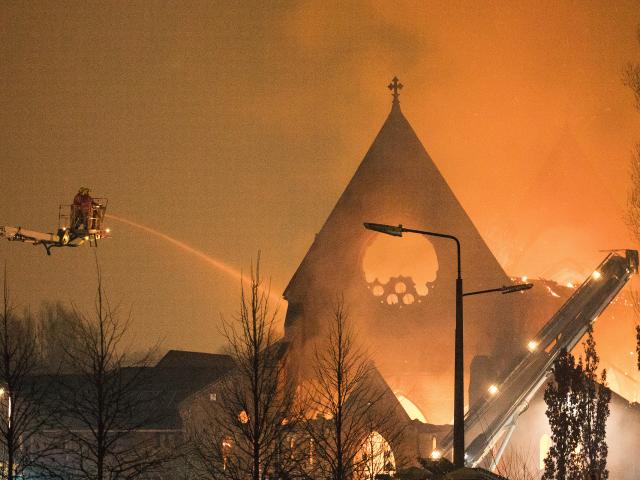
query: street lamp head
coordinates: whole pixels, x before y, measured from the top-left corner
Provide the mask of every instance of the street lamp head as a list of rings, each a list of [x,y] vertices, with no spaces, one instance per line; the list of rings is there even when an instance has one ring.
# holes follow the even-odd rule
[[[398,237],[402,237],[403,228],[402,225],[395,226],[382,224],[370,223],[363,223],[366,229]]]
[[[531,289],[534,285],[531,283],[526,283],[522,284],[518,284],[507,286],[503,286],[500,290],[501,293],[504,294],[512,293],[525,290]]]

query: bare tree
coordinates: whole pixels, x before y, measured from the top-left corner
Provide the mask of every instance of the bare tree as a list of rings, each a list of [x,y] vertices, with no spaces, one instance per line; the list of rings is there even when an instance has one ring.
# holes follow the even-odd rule
[[[40,368],[38,353],[38,343],[33,322],[28,312],[22,316],[15,314],[10,302],[6,265],[5,264],[3,286],[2,310],[0,314],[0,445],[2,449],[3,467],[0,471],[0,478],[12,479],[21,477],[27,473],[39,472],[44,469],[44,461],[51,449],[47,442],[43,442],[41,433],[45,428],[48,419],[43,406],[48,392],[49,382],[35,377]]]
[[[193,447],[194,463],[200,478],[220,478],[261,480],[267,478],[291,476],[295,460],[292,447],[296,418],[294,411],[295,390],[287,364],[288,355],[287,344],[278,340],[275,330],[276,311],[269,310],[269,287],[264,285],[260,273],[260,256],[252,269],[249,287],[241,283],[240,307],[237,317],[230,321],[222,318],[222,330],[235,365],[233,370],[216,384],[205,399],[194,408],[188,421],[188,428]]]
[[[41,359],[42,367],[42,373],[62,373],[66,370],[64,365],[66,357],[65,350],[70,348],[70,342],[74,340],[73,336],[68,335],[77,328],[77,324],[79,320],[73,309],[60,302],[43,302],[35,316],[35,325],[38,342],[38,355]]]
[[[629,63],[624,72],[623,82],[627,86],[634,92],[636,103],[636,108],[640,111],[640,64]],[[637,30],[637,38],[640,43],[640,26]]]
[[[105,295],[99,268],[94,316],[88,316],[76,311],[78,321],[72,324],[73,329],[69,334],[73,339],[65,347],[66,364],[72,373],[63,376],[60,385],[60,403],[58,407],[62,413],[59,425],[60,441],[65,447],[64,457],[58,457],[58,464],[65,478],[80,478],[94,480],[123,480],[137,478],[158,471],[169,459],[168,455],[157,447],[153,438],[141,431],[155,419],[151,408],[156,395],[145,389],[151,352],[133,365],[130,361],[124,341],[130,322],[130,316],[123,319],[111,307]]]
[[[371,478],[395,470],[395,461],[388,442],[393,440],[400,434],[400,425],[395,424],[397,417],[393,410],[395,403],[387,401],[389,392],[363,348],[357,344],[354,330],[341,300],[334,310],[326,338],[318,343],[314,351],[313,378],[308,382],[307,403],[313,418],[306,423],[306,431],[311,443],[315,460],[308,468],[310,475],[319,478],[330,478],[334,480],[346,480],[354,478]]]
[[[531,466],[535,466],[534,454],[529,450],[513,449],[509,449],[502,457],[496,468],[495,473],[510,480],[539,480],[539,473]]]
[[[636,241],[640,243],[640,143],[636,143],[630,165],[631,188],[629,192],[625,220],[630,232]],[[636,63],[629,63],[625,69],[623,79],[624,84],[634,92],[636,109],[640,112],[640,64]],[[631,297],[636,317],[640,317],[640,304],[638,292],[631,292]],[[639,370],[640,368],[640,324],[636,324],[636,342],[637,364]],[[638,40],[640,43],[640,26],[637,31]]]

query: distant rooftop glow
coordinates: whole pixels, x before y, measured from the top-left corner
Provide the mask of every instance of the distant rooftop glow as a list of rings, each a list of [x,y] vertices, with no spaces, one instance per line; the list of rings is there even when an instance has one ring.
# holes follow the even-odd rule
[[[418,420],[424,423],[427,423],[426,418],[418,407],[405,396],[396,392],[395,394],[399,402],[407,413],[411,420]]]

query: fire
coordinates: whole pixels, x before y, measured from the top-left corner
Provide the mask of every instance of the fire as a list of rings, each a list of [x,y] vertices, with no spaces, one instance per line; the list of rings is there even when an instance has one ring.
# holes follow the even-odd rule
[[[398,295],[402,296],[413,287],[419,296],[426,296],[428,292],[428,284],[436,280],[438,269],[438,260],[434,246],[426,237],[414,235],[405,237],[400,241],[396,238],[383,235],[377,235],[367,249],[364,256],[362,265],[366,282],[370,284],[377,283],[373,291],[374,295],[381,296],[379,286],[388,294]],[[401,276],[405,281],[400,280],[389,283],[392,279],[399,279]],[[406,280],[411,279],[414,285],[407,285]],[[412,299],[407,297],[406,304],[412,303]]]
[[[418,407],[405,396],[397,392],[395,392],[396,397],[403,408],[410,418],[412,420],[418,420],[424,423],[427,423],[426,418]]]

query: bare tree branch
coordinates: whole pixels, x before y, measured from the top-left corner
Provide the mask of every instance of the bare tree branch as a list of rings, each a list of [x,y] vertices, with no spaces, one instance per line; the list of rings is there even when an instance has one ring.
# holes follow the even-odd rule
[[[214,386],[214,391],[207,393],[215,396],[216,401],[212,402],[207,398],[200,398],[188,421],[194,464],[201,478],[219,478],[260,480],[272,476],[293,475],[295,459],[291,448],[294,430],[297,423],[293,408],[295,396],[294,384],[287,366],[288,358],[287,343],[278,340],[275,330],[276,311],[271,311],[268,304],[269,287],[264,285],[260,271],[260,255],[255,266],[251,268],[251,280],[248,288],[241,282],[239,311],[237,317],[230,321],[223,318],[221,329],[226,341],[236,368]]]

